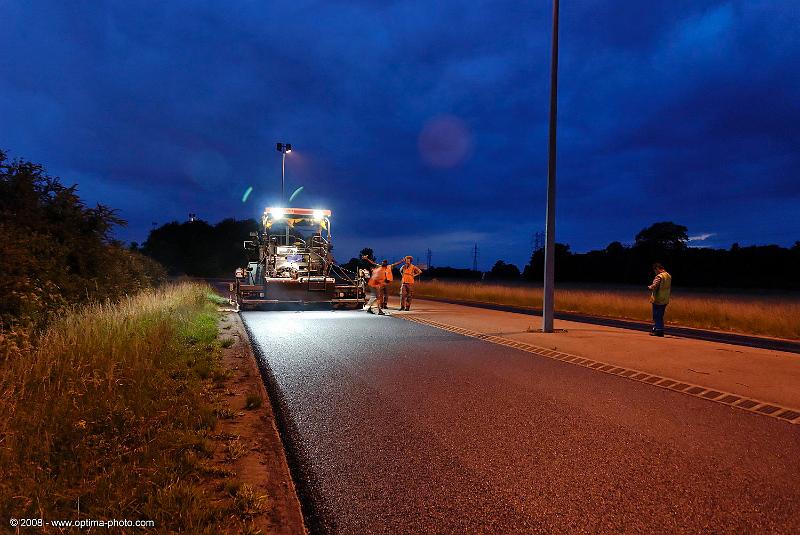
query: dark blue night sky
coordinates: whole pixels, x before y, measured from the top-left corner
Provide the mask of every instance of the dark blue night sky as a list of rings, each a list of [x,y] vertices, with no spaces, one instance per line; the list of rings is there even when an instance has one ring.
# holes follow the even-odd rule
[[[84,199],[117,207],[130,226],[118,232],[121,239],[143,241],[153,222],[184,220],[190,211],[213,223],[225,217],[252,218],[279,199],[280,157],[274,142],[289,141],[296,149],[287,159],[288,191],[304,186],[293,205],[333,209],[338,258],[344,261],[364,246],[372,246],[380,256],[416,255],[431,248],[435,265],[470,266],[472,244],[479,245],[484,270],[500,258],[523,265],[530,253],[531,234],[544,228],[550,15],[550,1],[213,2],[0,1],[0,146],[14,156],[42,163],[67,183],[77,183]],[[579,251],[603,247],[614,239],[629,243],[640,229],[656,221],[669,220],[688,226],[694,245],[791,244],[800,237],[800,5],[797,0],[757,1],[651,0],[647,2],[584,0],[562,2],[560,96],[558,240]],[[245,203],[241,198],[250,185],[254,190]]]

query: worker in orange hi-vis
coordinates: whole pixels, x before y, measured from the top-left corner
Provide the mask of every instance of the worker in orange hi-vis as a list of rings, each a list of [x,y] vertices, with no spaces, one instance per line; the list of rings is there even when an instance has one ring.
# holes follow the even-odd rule
[[[394,279],[392,270],[394,266],[401,264],[403,260],[390,264],[385,258],[380,265],[367,256],[361,257],[374,265],[378,269],[382,269],[385,277],[385,284],[379,288],[379,296],[381,303],[381,307],[388,310],[388,287]]]
[[[373,268],[371,276],[367,283],[371,290],[372,295],[365,308],[366,312],[374,314],[372,309],[373,305],[376,305],[378,315],[384,315],[382,308],[381,291],[387,285],[386,276],[386,272],[382,266]]]
[[[413,295],[413,286],[415,282],[415,277],[419,276],[422,272],[420,268],[412,264],[413,258],[407,255],[404,259],[404,264],[401,268],[402,279],[401,286],[401,310],[409,311],[411,302]]]

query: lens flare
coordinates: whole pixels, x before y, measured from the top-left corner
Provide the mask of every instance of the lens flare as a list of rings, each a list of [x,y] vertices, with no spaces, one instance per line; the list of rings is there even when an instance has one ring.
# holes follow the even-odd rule
[[[442,168],[453,168],[464,162],[470,155],[472,147],[472,137],[469,128],[464,121],[454,116],[446,115],[433,118],[425,124],[419,136],[418,143],[419,152],[424,162],[433,167]]]
[[[249,196],[252,192],[254,187],[250,186],[245,191],[242,197],[242,201],[243,203],[246,202]]]
[[[292,194],[289,199],[289,202],[291,202],[301,193],[304,188],[302,186],[298,188],[292,193]]]

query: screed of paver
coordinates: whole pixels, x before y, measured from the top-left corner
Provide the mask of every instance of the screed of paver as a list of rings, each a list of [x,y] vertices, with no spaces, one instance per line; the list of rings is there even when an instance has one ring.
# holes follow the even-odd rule
[[[444,324],[490,334],[619,366],[638,370],[790,407],[800,407],[800,355],[784,352],[668,336],[660,338],[642,332],[568,321],[556,320],[555,327],[567,331],[554,333],[529,332],[541,327],[541,318],[536,316],[421,300],[416,300],[412,314],[417,314]]]

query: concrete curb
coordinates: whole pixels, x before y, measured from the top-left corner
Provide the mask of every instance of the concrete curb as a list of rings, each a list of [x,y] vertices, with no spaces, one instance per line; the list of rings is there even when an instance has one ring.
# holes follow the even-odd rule
[[[668,335],[742,346],[794,353],[800,354],[800,341],[762,337],[668,325]],[[596,316],[570,312],[555,312],[556,319],[604,326],[622,328],[640,331],[651,331],[651,324],[639,321]],[[417,299],[479,308],[524,314],[541,316],[541,309],[536,308],[502,304],[422,296]]]

